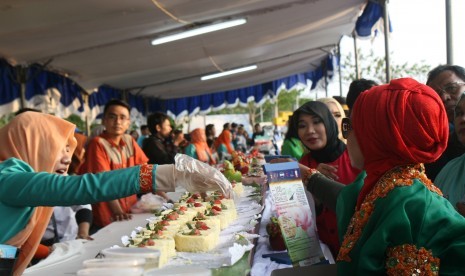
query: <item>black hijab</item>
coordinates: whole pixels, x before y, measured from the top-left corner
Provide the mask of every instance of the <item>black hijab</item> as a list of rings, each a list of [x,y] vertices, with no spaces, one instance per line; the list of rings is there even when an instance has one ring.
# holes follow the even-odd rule
[[[298,129],[298,122],[301,114],[315,116],[319,117],[322,121],[325,127],[326,131],[327,143],[325,147],[320,150],[311,150],[310,152],[312,157],[316,162],[321,163],[328,163],[334,161],[341,156],[346,148],[346,145],[338,137],[338,128],[337,123],[328,107],[324,103],[316,101],[309,101],[303,105],[298,109],[293,114],[291,123],[293,128]]]

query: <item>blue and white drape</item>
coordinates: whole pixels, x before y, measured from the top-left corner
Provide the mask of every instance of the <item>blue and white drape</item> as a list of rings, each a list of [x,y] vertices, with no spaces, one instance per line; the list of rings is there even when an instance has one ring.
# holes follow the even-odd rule
[[[326,70],[331,77],[336,59],[333,55],[329,55],[325,63],[325,68],[321,66],[314,71],[289,76],[274,81],[239,89],[201,95],[176,99],[161,100],[157,103],[154,103],[149,106],[149,112],[160,110],[165,112],[172,117],[176,119],[185,116],[192,116],[198,114],[204,114],[227,107],[234,107],[238,105],[246,106],[248,103],[253,101],[257,107],[264,103],[267,99],[274,99],[279,93],[283,89],[291,90],[295,88],[307,86],[306,85],[311,82],[311,89],[315,88],[319,80],[324,77]]]
[[[365,7],[361,16],[357,18],[355,29],[357,36],[361,38],[369,38],[377,35],[378,32],[384,32],[384,28],[383,19],[384,8],[382,4],[380,4],[376,1],[369,1]],[[389,32],[392,32],[392,27],[389,19]]]
[[[238,105],[245,105],[252,100],[258,106],[267,100],[275,98],[281,89],[285,88],[291,90],[296,87],[311,85],[311,89],[315,88],[317,82],[327,74],[331,76],[334,58],[330,55],[327,60],[325,69],[321,67],[311,72],[303,73],[285,77],[274,81],[239,89],[177,99],[170,99],[162,100],[154,98],[144,98],[129,93],[125,94],[120,90],[106,86],[100,86],[96,92],[89,95],[88,106],[83,103],[82,88],[69,78],[56,73],[45,70],[40,66],[34,65],[28,67],[25,93],[26,107],[37,108],[47,112],[51,111],[61,117],[68,117],[71,113],[79,114],[83,119],[88,113],[88,119],[92,120],[101,117],[105,103],[112,98],[122,99],[126,98],[131,107],[131,118],[136,121],[145,121],[146,114],[158,111],[163,111],[176,118],[186,115],[192,116],[198,113],[204,114],[210,111]],[[0,59],[0,116],[20,110],[21,86],[18,80],[18,67],[11,66],[7,61]],[[383,6],[376,1],[368,1],[363,13],[356,22],[356,31],[359,37],[370,37],[380,26],[379,22],[383,14]]]
[[[20,97],[21,99],[20,90],[20,84],[16,81],[16,77],[15,68],[8,63],[4,60],[0,59],[0,116],[14,112],[20,109]]]
[[[103,85],[99,87],[97,91],[89,95],[88,102],[90,117],[89,119],[92,121],[96,119],[100,119],[103,114],[105,104],[109,101],[113,99],[122,99],[122,91],[108,86]]]
[[[85,107],[82,94],[83,89],[72,80],[59,74],[42,69],[39,65],[33,65],[28,68],[25,94],[26,102],[26,107],[29,107],[41,110],[44,112],[54,114],[59,117],[66,118],[73,114],[77,114],[83,119],[85,119]]]
[[[131,121],[134,122],[140,127],[140,125],[146,124],[146,116],[147,114],[145,101],[144,97],[140,96],[137,96],[130,93],[128,93],[127,96],[127,101],[128,103],[131,107],[130,115],[131,117]]]
[[[177,99],[164,99],[146,98],[129,93],[125,94],[122,90],[104,85],[99,87],[97,91],[88,96],[88,105],[84,104],[82,95],[83,89],[72,80],[59,74],[45,70],[36,64],[28,68],[25,95],[26,107],[36,108],[48,113],[53,113],[60,117],[65,118],[72,114],[79,114],[84,120],[87,113],[90,121],[101,118],[105,104],[112,99],[126,99],[131,107],[131,119],[138,125],[145,123],[147,114],[157,111],[165,112],[176,119],[186,116],[192,116],[199,113],[205,114],[213,110],[218,110],[227,107],[233,107],[239,104],[244,106],[253,101],[257,107],[263,104],[266,100],[275,98],[282,88],[290,90],[301,85],[306,85],[311,82],[312,90],[324,75],[324,69],[321,67],[314,71],[290,76],[266,83],[238,89]],[[20,107],[20,85],[17,79],[17,69],[0,59],[0,76],[2,80],[0,86],[0,114],[6,114],[17,111]],[[333,56],[328,56],[326,70],[331,72],[333,68]]]
[[[52,113],[60,117],[65,118],[74,113],[79,115],[84,119],[84,104],[81,92],[82,88],[70,79],[59,74],[44,70],[38,66],[33,65],[26,69],[18,67],[13,67],[4,60],[0,60],[0,115],[3,115],[18,111],[21,107],[21,88],[19,75],[21,70],[27,70],[26,74],[25,93],[25,107],[38,109],[48,113]]]

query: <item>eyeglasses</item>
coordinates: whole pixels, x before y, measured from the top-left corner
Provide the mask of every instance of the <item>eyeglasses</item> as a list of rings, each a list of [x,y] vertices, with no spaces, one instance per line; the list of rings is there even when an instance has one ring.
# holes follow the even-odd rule
[[[440,95],[447,94],[451,95],[452,96],[457,96],[461,94],[459,90],[460,90],[460,87],[465,85],[465,82],[460,82],[456,81],[458,82],[452,82],[448,84],[442,88],[437,88],[436,90]]]
[[[129,120],[129,118],[123,115],[119,116],[115,114],[109,114],[105,117],[112,121],[119,121],[117,120],[125,121]]]
[[[343,138],[346,139],[348,138],[349,133],[352,129],[351,119],[346,117],[342,119],[341,129]]]

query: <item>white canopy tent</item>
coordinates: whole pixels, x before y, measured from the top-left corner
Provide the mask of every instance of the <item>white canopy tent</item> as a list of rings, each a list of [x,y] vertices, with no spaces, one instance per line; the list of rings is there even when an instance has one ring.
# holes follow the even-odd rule
[[[31,0],[5,0],[0,2],[0,57],[6,58],[11,64],[44,64],[48,70],[60,72],[77,82],[83,88],[90,91],[104,84],[141,96],[171,99],[229,90],[255,85],[298,73],[311,71],[318,67],[338,42],[342,35],[351,33],[366,0],[197,0],[193,1],[185,0],[81,0],[77,1]],[[190,26],[231,18],[247,18],[246,24],[228,29],[151,47],[150,41],[157,36],[190,28]],[[207,74],[256,63],[258,70],[202,82],[199,77]]]

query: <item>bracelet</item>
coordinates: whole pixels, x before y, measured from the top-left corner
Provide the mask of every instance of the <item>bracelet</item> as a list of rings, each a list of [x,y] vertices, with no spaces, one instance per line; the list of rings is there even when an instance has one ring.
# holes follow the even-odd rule
[[[320,174],[321,173],[317,170],[313,168],[309,168],[309,169],[304,171],[302,174],[302,178],[303,182],[305,182],[309,180],[312,176],[316,174]]]

